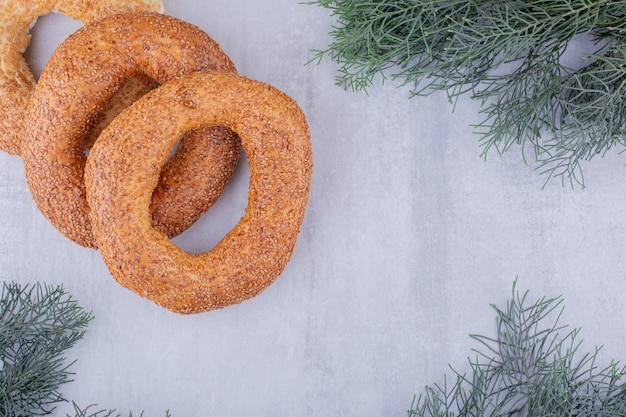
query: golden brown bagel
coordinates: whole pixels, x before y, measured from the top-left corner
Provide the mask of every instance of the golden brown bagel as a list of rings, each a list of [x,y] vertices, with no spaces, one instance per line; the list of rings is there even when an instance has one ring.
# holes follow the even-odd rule
[[[272,86],[237,75],[220,72],[196,72],[166,83],[146,95],[121,113],[103,132],[89,154],[86,169],[85,180],[94,233],[104,260],[114,278],[122,285],[172,311],[185,314],[202,312],[238,303],[260,293],[282,272],[294,249],[308,200],[312,166],[312,153],[308,127],[304,114],[293,100]],[[180,250],[167,236],[151,227],[150,208],[152,191],[157,184],[160,170],[180,134],[202,125],[223,125],[238,133],[251,170],[247,209],[240,221],[212,250],[196,255]]]
[[[27,103],[36,83],[34,77],[23,56],[30,42],[30,30],[39,17],[54,11],[64,14],[84,23],[88,23],[115,14],[125,12],[163,12],[161,0],[83,0],[79,1],[63,0],[7,0],[0,2],[0,116],[0,149],[11,154],[21,154],[21,127]]]
[[[139,75],[126,80],[113,95],[99,116],[97,116],[97,120],[87,135],[83,144],[85,151],[89,150],[103,129],[125,108],[145,94],[158,86],[158,83],[145,75]]]
[[[26,178],[34,200],[41,211],[65,236],[84,246],[96,247],[96,241],[91,230],[84,184],[85,146],[89,132],[113,93],[129,78],[142,75],[161,83],[193,71],[212,70],[235,72],[235,67],[216,42],[195,26],[175,18],[155,13],[134,13],[114,16],[82,27],[59,46],[44,69],[27,108],[22,147]],[[218,196],[234,168],[238,150],[238,137],[228,129],[213,127],[208,134],[221,136],[222,140],[198,140],[197,132],[186,136],[182,148],[189,148],[183,161],[169,166],[178,172],[165,174],[172,185],[172,178],[185,178],[194,185],[193,196]],[[189,189],[183,187],[180,195],[156,202],[156,206],[170,206],[161,212],[170,217],[155,221],[156,225],[170,224],[161,229],[170,236],[180,232],[203,213],[213,201],[202,198],[199,206],[190,204]],[[129,155],[134,156],[134,150],[128,149]],[[170,193],[156,194],[156,198]]]

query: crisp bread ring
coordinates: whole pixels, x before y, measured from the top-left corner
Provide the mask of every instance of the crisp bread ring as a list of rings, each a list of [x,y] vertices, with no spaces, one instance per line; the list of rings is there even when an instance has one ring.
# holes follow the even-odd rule
[[[101,113],[97,116],[97,120],[85,138],[83,145],[84,150],[88,151],[104,128],[125,108],[145,94],[158,86],[158,82],[144,75],[138,75],[138,76],[130,78],[121,85],[111,98]]]
[[[169,16],[152,13],[134,13],[118,15],[84,26],[63,42],[55,51],[44,69],[27,107],[22,148],[26,178],[34,200],[45,217],[68,238],[86,247],[98,247],[90,226],[84,183],[85,147],[87,134],[110,97],[128,78],[142,74],[161,83],[186,73],[201,70],[215,70],[236,72],[235,67],[216,42],[198,28],[186,22]],[[200,189],[205,187],[209,194],[218,195],[225,185],[237,159],[238,141],[235,134],[225,128],[213,127],[213,133],[225,136],[224,140],[215,141],[197,140],[198,134],[188,135],[190,149],[183,164],[173,165],[182,173],[168,176],[175,179],[183,175],[195,185],[194,194],[207,194]],[[174,214],[165,223],[180,222],[171,229],[179,233],[182,225],[189,225],[190,217],[197,219],[212,202],[203,201],[201,207],[191,207],[187,193],[166,201],[160,201],[156,204],[174,205],[164,213]],[[211,167],[218,168],[219,175],[207,174]],[[213,151],[214,143],[222,148]]]
[[[221,126],[204,126],[182,134],[176,150],[162,169],[159,182],[152,196],[151,210],[153,226],[169,236],[176,236],[191,226],[218,199],[227,183],[234,173],[239,155],[240,142],[238,136],[228,128]],[[99,116],[97,122],[87,135],[83,144],[84,151],[88,152],[106,126],[123,110],[143,95],[157,87],[158,83],[146,76],[138,76],[130,79],[122,85]]]
[[[294,249],[308,200],[312,167],[312,152],[308,126],[303,112],[293,100],[272,86],[237,75],[217,72],[198,72],[164,84],[146,95],[120,114],[103,132],[88,156],[85,179],[93,227],[104,260],[114,278],[122,285],[172,311],[185,314],[203,312],[241,302],[260,293],[282,272]],[[240,221],[212,250],[196,255],[182,250],[163,234],[151,227],[149,206],[152,191],[157,183],[159,171],[180,134],[200,125],[224,125],[238,133],[249,163],[250,179],[247,207]]]
[[[39,17],[55,11],[69,16],[84,23],[88,23],[115,14],[125,12],[163,12],[163,6],[160,0],[44,0],[7,0],[0,2],[0,91],[0,150],[17,155],[21,154],[20,145],[21,141],[20,130],[28,100],[36,84],[35,79],[23,55],[30,42],[30,30]]]

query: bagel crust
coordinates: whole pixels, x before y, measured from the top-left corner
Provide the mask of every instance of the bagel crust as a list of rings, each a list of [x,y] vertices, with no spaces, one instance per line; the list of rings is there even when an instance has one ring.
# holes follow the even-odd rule
[[[25,110],[29,99],[36,84],[34,77],[23,55],[29,45],[31,37],[29,33],[38,18],[51,12],[59,12],[86,24],[118,13],[139,12],[163,12],[163,6],[160,0],[83,0],[79,1],[69,0],[6,0],[0,2],[0,113],[2,121],[0,125],[0,150],[17,155],[21,154],[21,127]]]
[[[308,126],[303,112],[291,98],[270,85],[233,74],[209,71],[193,73],[161,85],[126,109],[104,130],[88,156],[85,179],[93,227],[104,260],[114,278],[123,286],[174,312],[186,314],[203,312],[235,304],[255,296],[271,284],[284,269],[294,249],[308,201],[312,168],[312,152]],[[203,125],[224,125],[239,135],[249,163],[250,179],[247,209],[237,225],[211,250],[197,255],[181,250],[167,236],[151,227],[150,212],[151,194],[157,183],[160,169],[181,133]]]
[[[26,179],[34,200],[41,212],[64,235],[78,244],[89,247],[98,247],[90,225],[84,182],[85,149],[89,140],[89,131],[97,122],[100,114],[114,92],[131,77],[144,76],[161,83],[190,72],[201,70],[215,70],[236,72],[234,65],[217,43],[197,27],[176,18],[156,13],[133,13],[114,16],[82,27],[59,46],[44,69],[28,105],[22,148]],[[213,126],[207,134],[223,136],[222,140],[203,140],[202,131],[185,135],[181,148],[186,149],[185,158],[173,158],[177,163],[168,165],[163,181],[169,190],[180,192],[173,197],[170,192],[156,193],[154,198],[172,196],[155,202],[155,206],[166,205],[160,211],[166,218],[154,220],[167,235],[172,236],[181,232],[204,213],[220,194],[235,167],[239,149],[238,139],[232,131]],[[186,181],[190,182],[194,187],[175,186]]]

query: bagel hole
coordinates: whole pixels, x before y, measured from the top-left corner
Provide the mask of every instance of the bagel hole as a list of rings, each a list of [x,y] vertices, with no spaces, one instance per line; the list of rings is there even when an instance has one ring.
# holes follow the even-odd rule
[[[234,173],[226,185],[222,194],[200,219],[184,232],[172,239],[173,243],[181,249],[192,254],[198,254],[209,251],[215,247],[219,242],[239,221],[244,214],[248,203],[248,194],[250,175],[247,158],[244,151],[240,146],[240,153]]]
[[[23,55],[28,65],[36,80],[38,80],[46,64],[57,47],[68,37],[78,29],[84,25],[79,21],[60,13],[52,12],[38,18],[30,30],[31,39],[27,48]]]

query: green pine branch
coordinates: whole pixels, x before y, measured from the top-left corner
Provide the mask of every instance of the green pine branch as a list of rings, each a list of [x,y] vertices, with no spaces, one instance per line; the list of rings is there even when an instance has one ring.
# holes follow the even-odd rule
[[[116,413],[116,409],[110,410],[106,410],[104,409],[96,411],[91,411],[93,406],[88,407],[84,409],[79,406],[75,403],[73,403],[74,411],[74,415],[67,414],[67,417],[122,417],[122,414]],[[165,417],[171,417],[170,411],[166,411]],[[145,417],[143,410],[138,417]],[[127,417],[133,417],[132,411]]]
[[[70,368],[76,361],[68,361],[64,353],[82,339],[93,315],[82,308],[62,287],[43,284],[25,285],[3,282],[0,297],[0,417],[26,417],[50,415],[59,403],[67,402],[59,390],[62,385],[71,381],[74,374]],[[123,417],[114,410],[91,411],[92,407],[82,408],[73,402],[74,414],[66,417]],[[170,413],[166,411],[166,417],[171,417]]]
[[[453,370],[452,384],[444,377],[443,383],[426,387],[424,392],[415,398],[408,412],[408,417],[499,416],[518,417],[551,416],[575,416],[614,417],[626,415],[626,368],[615,362],[603,367],[597,363],[599,348],[590,353],[581,352],[580,329],[570,330],[560,323],[563,298],[542,298],[531,304],[527,293],[519,293],[514,285],[512,297],[504,309],[493,306],[496,313],[497,332],[495,337],[470,335],[479,345],[468,360],[469,369],[468,373]]]
[[[14,283],[10,284],[4,283],[0,297],[0,415],[5,416],[25,417],[51,414],[55,404],[64,400],[58,388],[63,384],[71,381],[72,374],[70,368],[73,362],[67,363],[64,353],[82,338],[92,315],[81,308],[62,288],[39,284],[21,287]]]
[[[475,126],[485,156],[492,151],[502,154],[514,147],[520,147],[524,158],[531,154],[539,170],[548,177],[583,185],[582,163],[615,147],[626,148],[625,121],[626,70],[623,59],[626,46],[626,1],[578,0],[519,0],[507,1],[485,0],[319,0],[308,3],[328,8],[338,23],[329,31],[333,42],[325,49],[316,51],[315,61],[328,57],[339,64],[337,83],[347,89],[366,90],[377,80],[390,78],[409,88],[411,96],[422,96],[444,90],[452,102],[466,94],[481,102],[484,119]],[[570,68],[562,62],[568,46],[577,41],[591,43],[596,50],[584,58],[589,64],[582,68]]]

